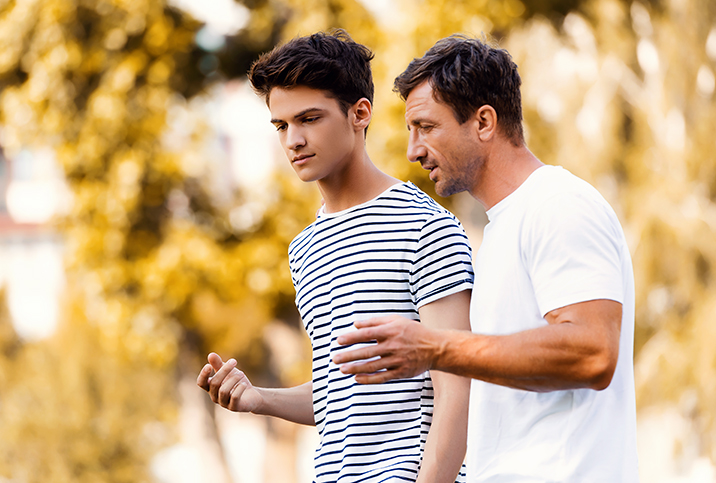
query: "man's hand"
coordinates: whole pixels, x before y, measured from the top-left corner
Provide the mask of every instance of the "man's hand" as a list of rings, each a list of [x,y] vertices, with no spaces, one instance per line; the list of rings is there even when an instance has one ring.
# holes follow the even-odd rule
[[[364,384],[375,384],[394,379],[409,378],[429,370],[432,366],[440,348],[437,332],[426,327],[417,322],[398,316],[386,316],[356,322],[355,325],[358,330],[338,337],[338,344],[345,345],[375,341],[377,344],[339,353],[333,358],[333,362],[341,366],[341,372],[348,374],[356,374],[356,382]]]
[[[236,368],[236,361],[230,358],[225,364],[219,355],[211,352],[208,357],[209,363],[203,367],[197,379],[197,385],[209,393],[212,401],[231,411],[240,412],[254,412],[263,402],[263,398],[253,386],[244,373]]]

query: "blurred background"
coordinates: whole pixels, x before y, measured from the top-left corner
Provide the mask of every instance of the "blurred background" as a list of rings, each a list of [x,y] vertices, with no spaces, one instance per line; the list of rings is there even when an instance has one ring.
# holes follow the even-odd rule
[[[340,26],[375,51],[376,112],[366,141],[373,161],[386,171],[434,193],[426,175],[407,161],[403,103],[391,91],[393,78],[441,37],[457,32],[483,37],[510,51],[521,71],[527,144],[543,162],[564,166],[597,187],[617,211],[626,232],[634,261],[637,295],[635,364],[641,482],[715,482],[716,471],[716,2],[705,0],[0,0],[0,482],[310,483],[316,429],[215,408],[194,382],[209,350],[235,359],[257,385],[290,386],[310,379],[310,348],[294,306],[286,252],[289,241],[312,220],[321,200],[314,186],[299,183],[280,152],[266,108],[246,84],[245,73],[258,54],[292,37]],[[460,216],[476,250],[486,218],[477,201],[461,196],[437,200]]]

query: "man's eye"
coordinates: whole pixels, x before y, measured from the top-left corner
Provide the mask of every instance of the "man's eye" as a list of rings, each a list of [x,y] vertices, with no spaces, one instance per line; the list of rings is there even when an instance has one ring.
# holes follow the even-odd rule
[[[286,129],[286,125],[276,125],[276,130],[280,132],[284,131]]]
[[[309,123],[315,122],[319,118],[314,116],[315,117],[310,117],[304,118],[304,122]]]

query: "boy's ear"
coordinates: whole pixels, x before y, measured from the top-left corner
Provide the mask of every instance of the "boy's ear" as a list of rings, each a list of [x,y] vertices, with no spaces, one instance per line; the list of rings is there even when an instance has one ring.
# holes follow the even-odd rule
[[[372,116],[372,106],[370,102],[367,98],[361,98],[350,108],[354,116],[354,126],[356,130],[364,130],[369,124],[371,120]]]

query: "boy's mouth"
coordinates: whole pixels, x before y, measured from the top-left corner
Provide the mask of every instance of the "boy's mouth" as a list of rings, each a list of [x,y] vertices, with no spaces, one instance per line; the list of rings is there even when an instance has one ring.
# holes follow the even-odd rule
[[[290,161],[294,164],[302,164],[303,161],[314,156],[314,154],[303,154],[295,156]]]

